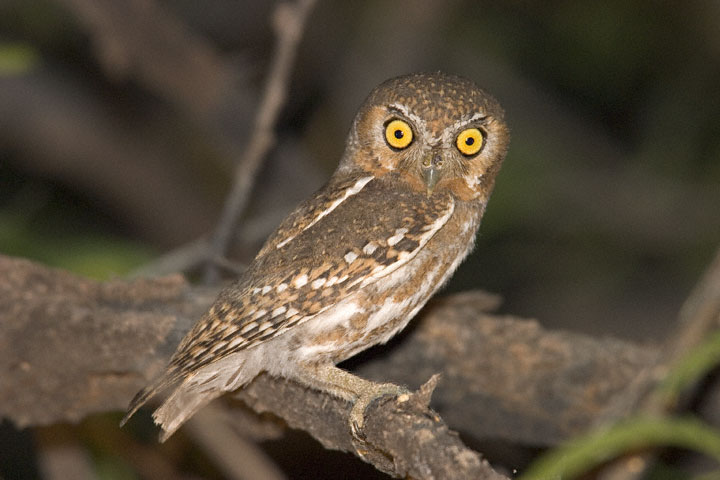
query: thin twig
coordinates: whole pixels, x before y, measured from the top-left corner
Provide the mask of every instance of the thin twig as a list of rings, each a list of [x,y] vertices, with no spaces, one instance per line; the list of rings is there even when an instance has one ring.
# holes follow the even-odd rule
[[[203,237],[171,251],[132,271],[127,278],[152,277],[156,277],[168,275],[178,272],[188,272],[189,270],[207,262],[211,263],[221,269],[225,270],[234,275],[239,276],[246,270],[247,265],[232,261],[224,257],[207,258],[210,250],[208,240]]]
[[[134,270],[128,276],[129,278],[163,276],[178,272],[184,272],[195,266],[207,261],[209,243],[206,238],[201,238],[173,250]]]
[[[280,111],[285,103],[290,75],[306,22],[316,0],[283,1],[273,10],[272,21],[277,41],[249,142],[241,142],[222,127],[228,114],[249,103],[243,90],[235,88],[240,75],[237,68],[223,57],[204,39],[193,32],[155,0],[138,0],[131,2],[76,0],[56,0],[79,18],[81,24],[90,34],[99,59],[109,76],[117,79],[134,78],[184,111],[193,113],[218,136],[222,153],[239,159],[231,189],[210,242],[200,245],[204,240],[196,241],[143,269],[138,273],[155,275],[177,271],[186,271],[205,264],[207,278],[217,278],[219,267],[214,259],[224,257],[236,226],[239,215],[243,212],[262,161],[274,142],[274,128]]]
[[[235,230],[239,216],[244,210],[257,174],[264,158],[274,142],[274,128],[280,111],[286,100],[290,75],[307,19],[314,5],[316,0],[299,0],[294,3],[279,3],[273,14],[273,26],[277,40],[277,44],[268,75],[262,100],[255,121],[254,131],[236,169],[232,188],[224,206],[218,224],[211,241],[209,258],[224,256]],[[208,263],[205,273],[205,283],[214,283],[217,279],[218,274],[216,265]]]

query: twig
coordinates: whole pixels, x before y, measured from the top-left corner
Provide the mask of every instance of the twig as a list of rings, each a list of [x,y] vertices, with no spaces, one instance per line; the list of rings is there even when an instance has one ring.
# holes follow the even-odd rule
[[[220,268],[224,269],[236,276],[240,276],[247,268],[247,265],[232,261],[224,257],[218,257],[210,259],[213,264]]]
[[[239,218],[246,205],[256,176],[264,158],[274,142],[274,127],[280,111],[286,100],[290,75],[307,19],[314,5],[316,0],[298,0],[294,3],[285,2],[278,4],[273,14],[273,27],[278,41],[268,74],[263,97],[255,121],[253,133],[236,169],[232,187],[222,211],[217,227],[212,237],[210,258],[221,257],[225,255]],[[205,272],[205,283],[214,283],[217,279],[217,267],[209,263]]]
[[[169,275],[178,272],[185,272],[190,267],[207,261],[208,249],[209,242],[204,237],[196,240],[171,251],[138,268],[129,274],[128,278],[162,276]]]
[[[244,272],[247,266],[230,260],[224,257],[219,257],[210,259],[206,257],[209,253],[209,243],[206,238],[201,238],[169,252],[136,269],[128,275],[128,278],[155,277],[169,275],[178,272],[186,272],[193,267],[202,264],[209,262],[214,264],[218,267],[224,269],[237,276]]]

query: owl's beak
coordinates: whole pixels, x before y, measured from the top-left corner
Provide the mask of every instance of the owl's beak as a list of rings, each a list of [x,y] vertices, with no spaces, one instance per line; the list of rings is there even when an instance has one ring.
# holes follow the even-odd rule
[[[428,195],[432,194],[434,188],[442,176],[443,160],[441,155],[437,153],[433,153],[425,158],[422,164],[421,171],[424,182],[427,188],[427,193]]]

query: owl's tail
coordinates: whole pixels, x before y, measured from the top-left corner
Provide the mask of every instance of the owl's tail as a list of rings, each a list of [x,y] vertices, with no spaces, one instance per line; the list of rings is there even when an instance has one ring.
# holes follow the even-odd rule
[[[178,371],[168,371],[153,383],[139,391],[133,398],[129,404],[127,412],[120,423],[120,427],[124,426],[129,419],[131,417],[151,398],[161,391],[180,380],[182,374]]]
[[[224,390],[214,389],[200,389],[197,384],[186,385],[190,382],[185,382],[174,391],[171,395],[153,414],[153,418],[156,424],[161,427],[162,431],[159,436],[160,442],[164,442],[168,438],[193,415],[200,409],[217,397],[223,394]]]
[[[199,409],[224,392],[219,389],[203,389],[203,385],[192,375],[184,380],[153,414],[153,419],[162,429],[159,439],[162,443],[168,438],[189,418]],[[130,403],[126,414],[120,422],[121,427],[151,398],[171,385],[179,381],[182,376],[168,373],[136,394]]]
[[[244,356],[236,354],[209,365],[193,373],[169,372],[158,380],[138,393],[131,402],[127,413],[121,422],[121,426],[145,403],[156,394],[182,379],[182,383],[178,386],[153,414],[154,422],[161,427],[160,441],[164,442],[169,437],[193,415],[201,408],[217,397],[226,392],[234,390],[246,384],[259,373],[260,368],[247,369]]]

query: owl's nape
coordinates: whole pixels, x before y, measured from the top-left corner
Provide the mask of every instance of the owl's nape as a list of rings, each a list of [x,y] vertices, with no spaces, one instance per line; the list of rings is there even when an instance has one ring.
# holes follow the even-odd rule
[[[391,384],[375,384],[337,368],[336,364],[374,345],[384,343],[404,328],[473,248],[475,236],[509,140],[500,105],[470,81],[441,73],[410,75],[389,80],[373,90],[355,117],[341,163],[326,185],[297,207],[269,238],[241,278],[221,292],[213,306],[183,339],[165,374],[135,398],[128,416],[160,390],[174,388],[153,416],[166,438],[204,405],[225,392],[241,388],[262,372],[294,380],[353,404],[348,421],[350,430],[359,442],[366,406],[379,395],[403,395],[407,390]]]

